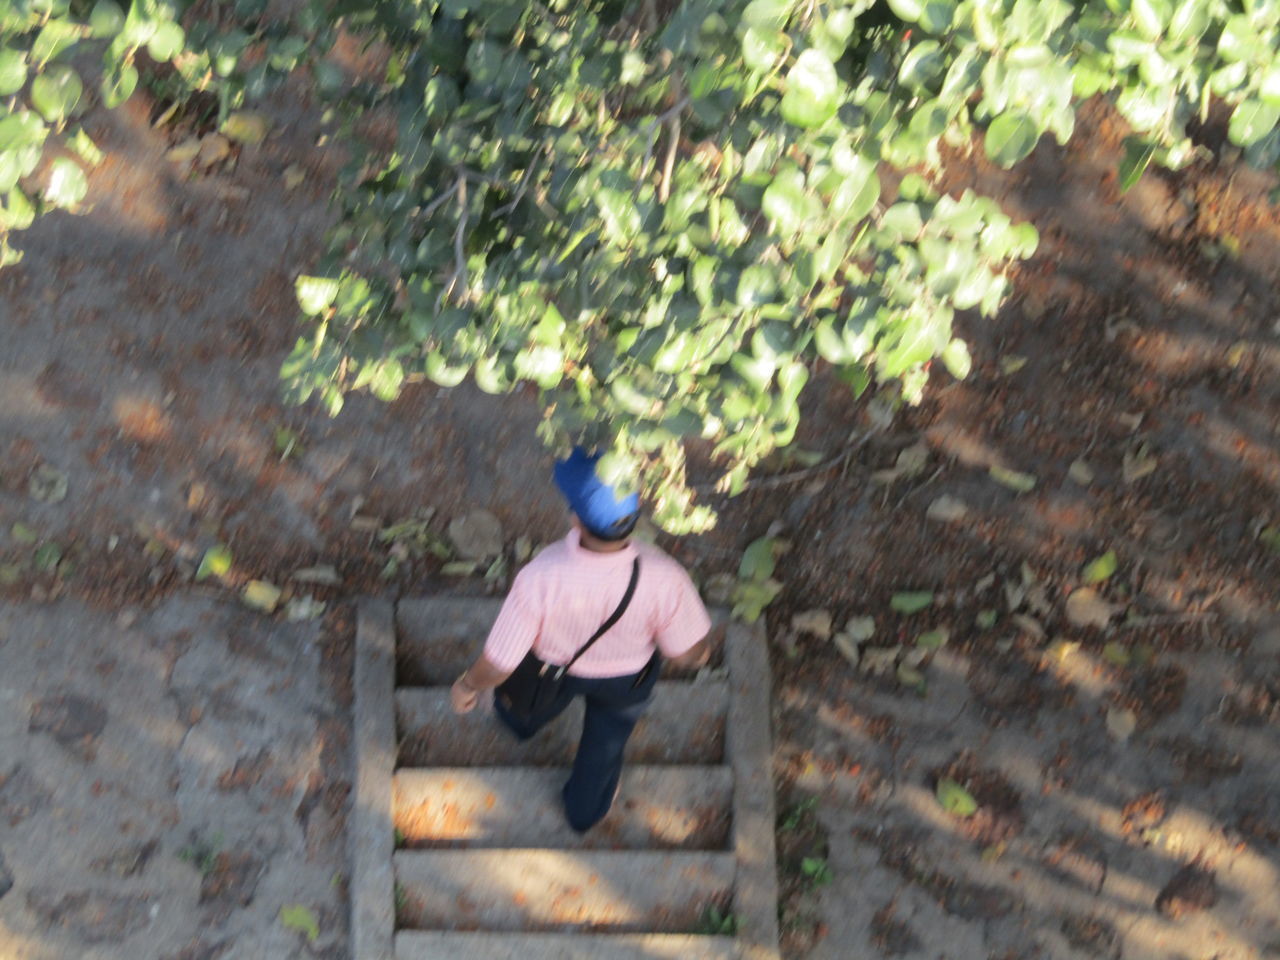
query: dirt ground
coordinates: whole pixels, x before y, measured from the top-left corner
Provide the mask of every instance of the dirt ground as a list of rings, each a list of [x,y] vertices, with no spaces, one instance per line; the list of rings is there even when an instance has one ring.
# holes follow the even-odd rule
[[[1040,253],[1017,271],[1010,305],[993,321],[965,318],[975,371],[963,384],[939,374],[925,402],[833,469],[752,491],[727,504],[716,532],[668,546],[702,577],[736,568],[741,546],[779,521],[794,547],[779,567],[787,590],[769,613],[774,652],[787,950],[790,957],[1171,957],[1231,959],[1280,955],[1280,806],[1274,793],[1280,696],[1279,559],[1256,536],[1279,519],[1280,228],[1265,195],[1275,184],[1225,161],[1147,177],[1123,197],[1114,185],[1120,135],[1103,109],[1088,111],[1066,150],[1046,143],[1012,176],[957,157],[945,184],[985,190],[1041,229]],[[378,539],[377,529],[433,508],[432,531],[473,507],[497,513],[508,541],[551,539],[564,524],[535,435],[537,399],[413,385],[391,406],[356,396],[337,418],[280,403],[278,365],[298,334],[290,279],[316,256],[336,165],[301,91],[285,91],[271,107],[272,136],[191,177],[164,157],[189,131],[150,127],[156,107],[141,93],[115,116],[92,115],[86,124],[108,157],[92,178],[88,214],[48,216],[20,239],[28,259],[0,273],[0,311],[7,339],[0,375],[0,579],[14,618],[3,641],[8,667],[34,679],[4,720],[25,760],[0,772],[0,805],[42,764],[63,764],[70,750],[52,731],[78,717],[106,738],[135,689],[41,654],[30,644],[42,616],[118,659],[160,669],[156,630],[120,626],[119,615],[215,618],[213,632],[187,655],[252,659],[265,690],[298,682],[297,645],[311,636],[314,728],[290,728],[287,711],[268,709],[218,731],[232,768],[251,775],[262,744],[282,730],[285,753],[345,710],[350,596],[482,584],[439,577],[440,560]],[[108,851],[68,851],[58,871],[84,870],[84,883],[58,887],[29,872],[36,859],[22,824],[0,818],[0,920],[27,960],[55,957],[78,918],[99,916],[107,895],[141,898],[118,907],[132,918],[85,957],[162,942],[174,959],[343,955],[341,798],[350,778],[344,761],[307,767],[307,784],[335,813],[273,835],[272,865],[335,878],[330,893],[308,892],[320,939],[280,924],[286,894],[264,879],[215,923],[197,908],[204,874],[255,842],[253,826],[210,846],[221,812],[182,805],[182,790],[228,771],[183,766],[181,748],[201,721],[162,687],[164,761],[138,767],[140,789],[181,816],[137,841],[158,844],[127,890],[90,865]],[[231,588],[259,578],[330,605],[325,619],[289,625],[240,610],[231,589],[191,582],[201,556],[219,541],[232,549]],[[865,427],[864,407],[841,389],[813,388],[801,445],[834,457]],[[855,667],[827,641],[790,632],[791,615],[812,607],[876,621]],[[1085,562],[1114,549],[1118,571],[1097,588],[1111,618],[1106,628],[1073,626],[1064,611]],[[922,440],[928,453],[920,471],[883,484],[872,477]],[[942,780],[958,783],[978,805],[969,818],[946,814],[934,796]],[[67,787],[74,821],[107,830],[88,793]],[[1034,474],[1035,489],[1019,495],[991,479],[990,466]],[[900,670],[922,632],[947,628],[946,645]],[[930,590],[933,604],[910,617],[891,609],[894,593]],[[181,922],[151,927],[170,881]],[[193,665],[202,698],[215,694],[219,664]],[[329,566],[321,584],[295,579],[297,571]],[[1088,484],[1068,476],[1078,458],[1093,472]],[[950,521],[925,516],[945,494]],[[142,762],[126,753],[115,778]]]

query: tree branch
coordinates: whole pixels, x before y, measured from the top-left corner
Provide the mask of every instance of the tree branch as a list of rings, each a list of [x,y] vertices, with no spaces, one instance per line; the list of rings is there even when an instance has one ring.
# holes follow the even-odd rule
[[[423,208],[421,215],[425,217],[429,216],[455,194],[459,188],[457,182]]]
[[[670,185],[680,138],[681,126],[680,111],[676,111],[670,119],[669,141],[663,167],[662,177],[660,182],[658,194],[659,201],[665,205],[670,194]],[[678,103],[687,100],[683,95],[683,84],[681,72],[677,69],[672,76],[672,85]]]
[[[442,292],[437,302],[437,311],[443,300],[451,298],[460,280],[465,289],[467,278],[464,245],[466,228],[469,221],[469,209],[467,203],[467,176],[460,172],[455,187],[459,204],[459,218],[454,237],[455,265],[446,287]]]
[[[503,217],[512,211],[524,197],[538,164],[545,151],[545,147],[533,157],[520,182],[514,195],[510,201],[494,211],[494,217]]]

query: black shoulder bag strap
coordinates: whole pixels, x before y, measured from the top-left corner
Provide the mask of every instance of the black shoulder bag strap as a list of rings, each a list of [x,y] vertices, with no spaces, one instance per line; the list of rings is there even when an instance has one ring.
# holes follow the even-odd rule
[[[600,627],[590,639],[581,647],[569,662],[565,665],[551,668],[553,681],[559,682],[571,667],[610,629],[614,626],[626,611],[634,595],[638,580],[640,565],[640,560],[637,555],[633,563],[630,579],[625,592],[618,606],[611,615]]]

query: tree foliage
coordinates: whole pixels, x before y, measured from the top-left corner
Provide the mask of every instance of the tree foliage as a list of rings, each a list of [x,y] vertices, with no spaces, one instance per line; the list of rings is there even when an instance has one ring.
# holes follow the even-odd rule
[[[1027,156],[1044,133],[1069,139],[1079,98],[1107,92],[1135,128],[1122,176],[1131,183],[1151,160],[1177,167],[1193,155],[1185,126],[1215,95],[1236,101],[1230,135],[1260,163],[1276,162],[1276,4],[1260,1],[1239,9],[1219,0],[1066,3],[1062,0],[685,0],[679,3],[470,0],[358,4],[346,8],[392,52],[385,83],[353,92],[354,114],[391,110],[399,127],[394,147],[383,155],[360,155],[338,192],[342,218],[320,276],[299,282],[300,301],[318,323],[285,367],[301,397],[318,390],[335,410],[345,390],[364,388],[389,398],[413,375],[450,386],[468,376],[493,393],[530,381],[542,391],[545,439],[556,448],[578,439],[609,447],[617,477],[639,473],[668,529],[698,529],[713,518],[692,500],[684,480],[685,440],[709,440],[732,493],[762,457],[793,439],[799,419],[798,399],[818,359],[834,366],[857,393],[872,381],[896,381],[907,400],[919,398],[934,357],[963,377],[972,361],[951,327],[956,310],[996,311],[1006,292],[1006,264],[1035,251],[1037,233],[973,192],[941,197],[929,185],[944,140],[962,147],[978,135],[989,158],[1008,168]]]
[[[297,24],[265,19],[267,0],[224,2],[177,0],[0,0],[0,181],[0,267],[16,262],[22,255],[9,244],[10,234],[28,228],[37,216],[50,209],[78,210],[88,189],[86,170],[100,163],[103,153],[77,122],[96,102],[113,109],[131,98],[144,75],[172,71],[176,88],[184,95],[203,90],[218,95],[220,123],[247,97],[262,97],[318,45],[331,42],[332,28],[318,8],[305,8]]]
[[[614,476],[638,475],[669,530],[698,530],[714,520],[684,483],[685,445],[693,437],[710,444],[731,493],[762,458],[793,439],[800,419],[798,400],[816,364],[828,363],[856,394],[878,380],[916,401],[936,357],[958,378],[972,365],[967,347],[951,333],[956,311],[995,312],[1006,294],[1005,269],[1037,247],[1034,227],[1013,222],[990,197],[941,195],[930,185],[945,142],[963,150],[977,142],[992,161],[1007,168],[1025,159],[1045,133],[1067,141],[1081,99],[1106,94],[1133,127],[1119,175],[1126,188],[1152,163],[1179,168],[1197,153],[1186,130],[1217,98],[1230,106],[1229,137],[1252,163],[1272,167],[1280,156],[1280,0],[420,0],[311,0],[288,25],[243,27],[235,14],[259,3],[191,7],[139,0],[125,14],[105,0],[78,21],[75,3],[0,1],[0,92],[16,96],[0,125],[0,179],[14,169],[5,223],[24,227],[32,196],[17,184],[37,170],[50,131],[75,141],[64,126],[81,104],[81,79],[45,28],[64,21],[79,41],[106,44],[101,96],[110,104],[128,94],[131,58],[143,48],[232,105],[305,57],[339,119],[353,159],[334,194],[339,216],[325,260],[297,282],[298,302],[313,324],[282,370],[295,400],[317,395],[336,413],[346,392],[365,388],[388,400],[415,377],[453,386],[468,376],[490,393],[535,384],[544,403],[543,435],[554,448],[579,440],[610,449],[604,468]],[[347,83],[324,53],[338,26],[359,33],[386,53],[385,74]],[[85,191],[78,163],[59,157],[48,167],[45,201],[73,207]],[[367,137],[371,117],[395,126],[391,144]],[[223,11],[196,30],[202,8]]]

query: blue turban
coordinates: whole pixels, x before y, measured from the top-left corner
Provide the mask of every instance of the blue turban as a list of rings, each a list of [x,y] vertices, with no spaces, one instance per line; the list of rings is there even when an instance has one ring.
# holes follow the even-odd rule
[[[612,487],[602,481],[596,473],[596,465],[600,458],[600,454],[590,455],[580,447],[575,447],[569,457],[556,463],[554,470],[555,483],[567,501],[569,506],[588,532],[603,540],[617,540],[628,535],[634,527],[639,508],[639,494],[633,494],[620,498]]]

